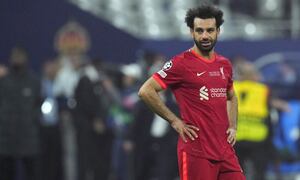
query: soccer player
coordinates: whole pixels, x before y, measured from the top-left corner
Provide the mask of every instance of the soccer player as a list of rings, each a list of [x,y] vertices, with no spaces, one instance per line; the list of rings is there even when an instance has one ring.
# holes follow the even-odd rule
[[[178,160],[180,176],[181,180],[246,180],[239,163],[233,147],[236,141],[237,113],[237,99],[234,93],[232,75],[232,67],[228,59],[216,53],[214,50],[223,20],[223,12],[213,5],[207,4],[203,4],[197,8],[189,9],[186,15],[185,21],[190,30],[191,35],[194,41],[194,46],[181,54],[175,56],[168,62],[164,65],[163,69],[157,72],[144,83],[139,91],[139,95],[144,102],[156,113],[169,122],[172,127],[179,133],[178,146]],[[176,116],[163,102],[160,98],[158,92],[169,87],[175,96],[180,110],[180,117]]]

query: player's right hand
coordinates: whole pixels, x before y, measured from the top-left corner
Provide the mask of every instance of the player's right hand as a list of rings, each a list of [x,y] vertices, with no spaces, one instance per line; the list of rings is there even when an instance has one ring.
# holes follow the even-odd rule
[[[172,122],[171,125],[179,134],[181,138],[182,138],[184,142],[187,142],[186,135],[192,140],[196,140],[194,139],[199,137],[198,136],[196,132],[196,131],[200,131],[198,130],[200,129],[195,126],[186,124],[181,120],[176,120]]]

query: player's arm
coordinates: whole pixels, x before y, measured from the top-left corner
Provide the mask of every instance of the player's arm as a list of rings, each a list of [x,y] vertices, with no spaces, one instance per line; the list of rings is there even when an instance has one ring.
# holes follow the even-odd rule
[[[237,123],[238,105],[237,98],[235,94],[234,90],[233,88],[228,91],[227,92],[227,109],[229,121],[229,127],[226,133],[228,134],[228,136],[227,141],[232,145],[234,145],[236,142],[236,137]]]
[[[200,130],[196,127],[191,125],[187,125],[168,108],[162,100],[159,95],[158,92],[164,90],[161,86],[154,78],[150,77],[141,87],[138,94],[139,94],[140,98],[145,102],[152,111],[160,116],[164,119],[168,121],[173,128],[179,133],[182,139],[186,142],[187,142],[185,135],[186,137],[186,135],[192,140],[193,140],[198,137],[196,132],[194,132]]]

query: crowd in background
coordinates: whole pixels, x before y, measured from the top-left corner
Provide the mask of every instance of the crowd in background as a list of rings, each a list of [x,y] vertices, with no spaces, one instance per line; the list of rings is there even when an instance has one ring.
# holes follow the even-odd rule
[[[90,38],[85,29],[76,22],[69,22],[57,32],[54,43],[58,55],[44,61],[41,73],[30,71],[30,54],[26,52],[26,47],[18,46],[13,47],[9,59],[9,65],[0,64],[0,179],[35,180],[39,179],[48,180],[171,180],[178,178],[176,152],[177,134],[164,120],[150,111],[139,99],[137,95],[138,88],[143,81],[161,68],[167,59],[161,54],[153,52],[144,51],[134,64],[111,64],[106,60],[88,56],[88,50],[91,45]],[[266,110],[261,118],[261,122],[267,125],[262,127],[267,129],[264,137],[256,139],[242,139],[237,144],[237,151],[244,169],[248,170],[247,158],[253,161],[252,172],[259,174],[256,179],[264,179],[265,174],[268,170],[268,165],[278,163],[276,154],[271,157],[270,152],[276,152],[270,140],[272,133],[272,121],[270,115],[271,110]],[[247,81],[260,82],[259,73],[248,60],[235,58],[233,62],[236,72],[235,76],[238,81]],[[280,111],[290,111],[286,102],[270,96],[271,101],[264,101],[262,106],[267,109],[271,107]],[[170,92],[166,91],[160,95],[172,110],[178,112],[177,106]],[[240,92],[240,97],[246,98],[245,92]],[[273,170],[280,173],[276,166]]]

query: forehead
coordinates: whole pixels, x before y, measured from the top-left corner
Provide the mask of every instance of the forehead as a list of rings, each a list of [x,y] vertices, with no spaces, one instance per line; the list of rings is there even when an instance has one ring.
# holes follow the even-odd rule
[[[216,22],[215,18],[202,19],[198,17],[197,16],[194,20],[194,28],[212,28],[216,27]]]

